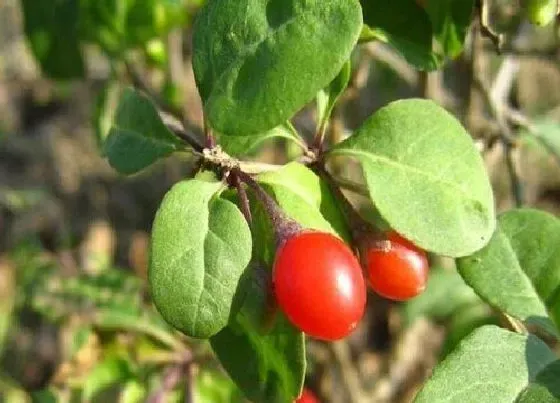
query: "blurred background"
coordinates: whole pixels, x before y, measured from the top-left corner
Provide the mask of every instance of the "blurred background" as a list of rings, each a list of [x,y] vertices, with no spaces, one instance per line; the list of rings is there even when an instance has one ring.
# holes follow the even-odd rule
[[[148,20],[164,27],[154,35],[142,33],[148,28],[139,26],[122,63],[115,64],[108,55],[113,51],[110,33],[99,33],[98,44],[84,43],[79,56],[61,48],[54,66],[49,60],[39,63],[25,34],[22,5],[31,1],[1,0],[0,5],[0,401],[15,402],[46,401],[176,401],[219,402],[242,401],[239,392],[215,362],[206,343],[189,340],[171,331],[151,306],[146,288],[149,236],[153,216],[166,190],[194,168],[187,157],[172,157],[133,177],[120,177],[100,154],[99,144],[107,132],[121,89],[130,84],[148,91],[167,109],[186,119],[196,132],[201,125],[202,114],[191,65],[191,22],[201,2],[184,0],[171,11],[154,11]],[[499,212],[517,205],[534,206],[557,214],[560,207],[560,58],[558,22],[541,29],[526,22],[515,1],[488,1],[489,25],[482,26],[475,12],[463,53],[432,73],[419,72],[390,47],[378,42],[365,43],[354,52],[351,84],[336,109],[328,139],[334,143],[345,137],[379,107],[399,98],[430,97],[456,115],[469,130],[484,158],[493,185]],[[437,362],[476,326],[505,321],[471,291],[454,270],[453,262],[435,257],[427,292],[403,305],[370,295],[367,317],[349,340],[329,344],[308,340],[308,386],[324,402],[409,402]],[[296,152],[281,139],[264,143],[250,158],[272,163],[285,163]],[[312,138],[315,127],[313,104],[297,114],[293,122],[302,135]],[[349,193],[367,216],[371,208],[357,193]],[[361,179],[359,169],[340,167],[358,184]],[[48,77],[70,75],[79,69],[84,78],[59,80]],[[489,29],[503,35],[500,55]],[[75,23],[70,9],[67,20],[52,20],[53,26]],[[48,13],[49,6],[37,6],[39,13]]]

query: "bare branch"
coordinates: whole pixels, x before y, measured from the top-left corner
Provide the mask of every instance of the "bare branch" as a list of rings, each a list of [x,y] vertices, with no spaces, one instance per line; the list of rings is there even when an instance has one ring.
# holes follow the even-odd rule
[[[165,112],[159,112],[160,116],[163,122],[169,130],[186,143],[190,145],[196,151],[200,152],[204,149],[204,145],[202,143],[200,139],[199,141],[200,136],[193,131],[187,131],[184,127],[182,123],[173,116]]]

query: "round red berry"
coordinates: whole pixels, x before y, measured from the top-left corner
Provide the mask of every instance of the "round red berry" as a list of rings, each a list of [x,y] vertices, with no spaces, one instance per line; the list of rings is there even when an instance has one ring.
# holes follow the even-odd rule
[[[425,288],[428,276],[428,262],[425,252],[412,243],[395,232],[390,232],[387,236],[387,240],[376,242],[374,246],[370,247],[366,253],[367,271],[369,283],[373,290],[386,298],[399,301],[407,300],[420,294]]]
[[[345,243],[334,235],[328,233],[312,231],[304,231],[288,239],[277,251],[273,272],[273,279],[275,294],[279,306],[293,324],[307,334],[315,338],[326,340],[336,340],[345,337],[355,329],[364,312],[366,300],[366,287],[359,262]]]
[[[307,388],[304,388],[302,392],[302,393],[298,399],[296,399],[294,403],[319,403],[319,400],[311,390]]]

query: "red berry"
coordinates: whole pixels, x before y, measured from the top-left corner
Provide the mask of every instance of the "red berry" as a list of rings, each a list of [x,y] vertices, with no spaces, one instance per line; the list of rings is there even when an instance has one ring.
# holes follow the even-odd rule
[[[304,388],[302,392],[302,393],[298,399],[296,399],[294,403],[319,403],[319,401],[312,391],[307,388]]]
[[[325,340],[336,340],[344,337],[354,330],[364,313],[366,298],[366,287],[359,262],[345,243],[335,236],[327,233],[311,231],[303,231],[290,238],[278,249],[274,265],[273,280],[276,298],[279,306],[293,324],[312,337]]]
[[[388,240],[369,248],[366,255],[368,280],[373,290],[379,294],[389,299],[400,301],[406,300],[414,297],[421,293],[425,288],[428,276],[428,262],[425,252],[395,232],[390,232],[387,236]]]

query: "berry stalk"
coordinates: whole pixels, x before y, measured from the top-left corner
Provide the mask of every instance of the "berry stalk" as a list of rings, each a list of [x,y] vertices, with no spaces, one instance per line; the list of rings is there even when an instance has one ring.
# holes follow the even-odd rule
[[[236,170],[235,173],[239,178],[242,181],[250,187],[259,201],[264,207],[268,215],[272,222],[275,233],[277,247],[282,246],[285,242],[285,241],[304,229],[295,221],[288,217],[278,205],[276,201],[267,193],[264,190],[251,176],[240,170]]]

